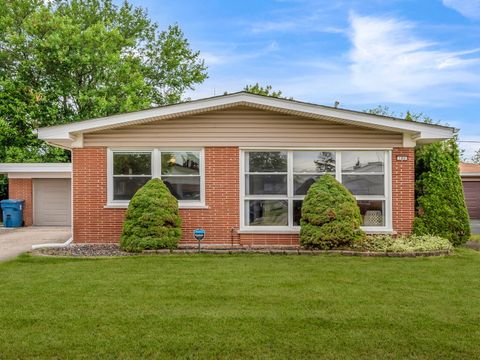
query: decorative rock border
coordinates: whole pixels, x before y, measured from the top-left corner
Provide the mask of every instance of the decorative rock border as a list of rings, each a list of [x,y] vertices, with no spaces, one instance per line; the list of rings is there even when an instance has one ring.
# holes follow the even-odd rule
[[[472,241],[468,241],[465,246],[468,248],[475,250],[480,251],[480,243],[478,242]]]
[[[173,250],[166,249],[158,250],[146,250],[141,253],[131,253],[122,251],[117,244],[83,244],[81,245],[72,245],[65,248],[39,249],[31,252],[36,255],[57,256],[86,257],[128,256],[143,255],[166,254],[258,254],[285,255],[316,255],[329,254],[349,256],[378,257],[421,257],[442,256],[451,254],[450,250],[421,251],[413,252],[376,252],[348,250],[312,250],[293,247],[276,248],[268,247],[205,247],[200,250],[192,247],[185,247]]]

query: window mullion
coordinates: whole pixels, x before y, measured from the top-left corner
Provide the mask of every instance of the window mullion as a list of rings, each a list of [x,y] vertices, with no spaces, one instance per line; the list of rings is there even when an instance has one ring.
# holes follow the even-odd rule
[[[335,171],[336,169],[335,176],[335,177],[338,182],[342,183],[342,172],[341,155],[341,151],[336,151],[336,164]]]
[[[288,226],[291,227],[293,226],[293,202],[292,198],[294,193],[293,174],[293,151],[288,151],[287,156],[287,185],[288,207]]]
[[[159,149],[154,149],[152,158],[153,162],[152,170],[154,179],[155,178],[161,178],[161,160],[160,153]]]

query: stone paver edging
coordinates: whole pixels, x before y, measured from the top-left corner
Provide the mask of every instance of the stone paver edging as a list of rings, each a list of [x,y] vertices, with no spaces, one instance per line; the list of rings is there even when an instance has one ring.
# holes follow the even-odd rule
[[[39,255],[85,257],[112,256],[151,255],[160,254],[166,255],[169,254],[264,254],[279,255],[316,255],[329,254],[351,256],[376,257],[418,257],[441,256],[452,254],[450,250],[445,250],[408,252],[377,252],[346,250],[313,250],[289,247],[285,248],[244,248],[240,247],[226,248],[202,248],[199,253],[198,249],[191,247],[181,248],[173,250],[166,249],[158,250],[147,250],[140,253],[130,253],[122,251],[117,244],[89,244],[87,245],[72,245],[68,247],[59,249],[40,249],[32,252],[34,254]]]

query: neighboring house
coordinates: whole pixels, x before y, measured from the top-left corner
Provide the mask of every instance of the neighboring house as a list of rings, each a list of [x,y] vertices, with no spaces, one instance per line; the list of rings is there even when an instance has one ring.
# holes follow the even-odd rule
[[[52,145],[72,150],[72,221],[74,241],[80,243],[118,242],[126,208],[136,190],[153,177],[160,177],[178,199],[183,223],[183,244],[193,241],[192,231],[197,227],[207,230],[204,242],[213,244],[272,245],[297,245],[302,200],[311,184],[322,174],[330,173],[351,190],[357,199],[364,221],[364,230],[373,233],[411,233],[414,214],[414,146],[454,137],[457,129],[288,100],[249,94],[243,92],[40,129],[37,136]],[[26,169],[22,180],[0,166],[0,171],[10,173],[10,197],[27,199],[25,222],[32,225],[47,206],[51,218],[59,209],[61,192],[68,201],[66,190],[52,191],[53,184],[47,179],[40,180]],[[62,180],[61,188],[67,187],[68,181]]]
[[[464,163],[460,163],[460,172],[462,180],[465,195],[465,199],[469,213],[471,219],[480,220],[480,165],[476,164]]]

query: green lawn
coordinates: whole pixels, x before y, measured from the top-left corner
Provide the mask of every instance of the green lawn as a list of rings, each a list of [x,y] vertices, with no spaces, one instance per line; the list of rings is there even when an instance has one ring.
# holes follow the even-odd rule
[[[464,359],[480,357],[480,252],[463,249],[451,256],[436,258],[367,258],[332,256],[210,255],[184,255],[89,259],[69,259],[22,256],[16,260],[0,264],[0,358],[174,358],[366,358]]]
[[[471,241],[478,242],[480,242],[480,234],[475,234],[471,235]]]

